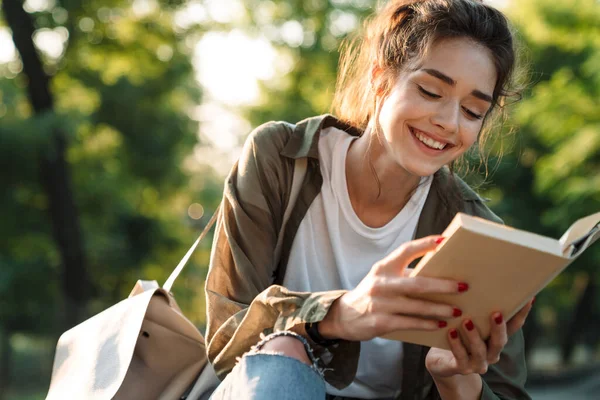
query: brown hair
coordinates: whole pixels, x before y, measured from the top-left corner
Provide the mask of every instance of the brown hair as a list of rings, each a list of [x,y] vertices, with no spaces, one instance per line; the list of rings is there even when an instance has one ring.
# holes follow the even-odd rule
[[[364,131],[372,117],[377,121],[378,113],[376,100],[380,95],[382,99],[389,94],[400,72],[423,59],[431,45],[439,40],[464,37],[484,46],[489,50],[497,72],[497,81],[492,95],[493,99],[492,106],[484,120],[484,125],[478,139],[479,148],[483,147],[489,136],[490,119],[500,117],[505,118],[504,107],[509,97],[519,97],[518,91],[512,89],[517,54],[511,29],[505,16],[498,10],[475,0],[391,0],[376,14],[365,22],[363,34],[356,35],[342,46],[338,79],[333,104],[333,112],[343,121]],[[373,82],[371,71],[375,65],[382,71]]]

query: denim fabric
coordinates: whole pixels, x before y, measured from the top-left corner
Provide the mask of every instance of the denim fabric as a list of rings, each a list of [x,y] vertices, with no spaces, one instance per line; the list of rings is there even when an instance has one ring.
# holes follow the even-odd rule
[[[322,372],[316,367],[317,361],[312,354],[312,350],[305,338],[292,332],[283,331],[274,333],[266,337],[241,358],[231,372],[213,393],[210,400],[313,400],[326,400],[325,384]],[[265,343],[278,336],[293,336],[302,342],[313,365],[310,366],[294,358],[273,352],[260,351]]]

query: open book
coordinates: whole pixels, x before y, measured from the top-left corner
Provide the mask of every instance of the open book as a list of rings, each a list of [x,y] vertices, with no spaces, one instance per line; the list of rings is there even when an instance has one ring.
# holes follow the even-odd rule
[[[425,255],[410,275],[451,279],[469,284],[469,291],[454,295],[425,295],[419,297],[459,307],[464,312],[462,317],[448,320],[448,328],[430,332],[424,331],[398,331],[382,337],[433,347],[448,349],[447,329],[458,328],[463,318],[471,318],[484,339],[489,337],[491,313],[501,311],[507,321],[594,242],[600,238],[600,212],[577,220],[559,240],[553,239],[460,213],[453,220],[442,235],[446,238],[436,250]]]

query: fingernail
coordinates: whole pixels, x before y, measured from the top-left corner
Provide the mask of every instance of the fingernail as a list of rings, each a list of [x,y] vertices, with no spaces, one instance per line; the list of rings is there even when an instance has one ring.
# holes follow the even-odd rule
[[[447,326],[447,322],[445,321],[438,321],[438,324],[439,328],[443,328]]]
[[[458,285],[458,291],[460,292],[464,292],[468,290],[469,289],[469,285],[468,284],[463,282],[459,282]]]
[[[452,339],[456,339],[458,337],[458,333],[456,329],[451,329],[450,331],[450,335]]]
[[[462,315],[462,311],[460,309],[456,308],[454,308],[453,311],[453,315],[454,317],[458,317]]]
[[[503,318],[502,314],[500,314],[498,315],[494,318],[495,323],[499,325],[503,322]]]
[[[532,300],[531,304],[533,307],[534,302],[535,304],[536,298],[535,296]]]
[[[468,331],[472,331],[474,329],[474,325],[472,321],[470,320],[468,320],[465,325],[465,326]]]
[[[442,243],[445,239],[445,237],[441,237],[435,240],[436,245],[437,244],[438,244]]]

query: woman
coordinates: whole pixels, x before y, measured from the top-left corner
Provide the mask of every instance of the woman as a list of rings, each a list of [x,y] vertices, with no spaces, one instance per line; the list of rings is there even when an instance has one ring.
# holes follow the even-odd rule
[[[460,296],[470,283],[404,276],[408,265],[443,241],[439,235],[458,211],[498,221],[477,195],[452,173],[454,162],[475,144],[481,145],[488,135],[484,125],[506,99],[515,61],[512,36],[505,17],[495,9],[473,0],[390,1],[367,25],[366,36],[347,48],[343,56],[335,102],[338,118],[328,115],[308,119],[297,124],[269,123],[256,129],[249,137],[240,160],[228,177],[206,287],[208,306],[208,353],[218,375],[224,380],[212,399],[246,398],[259,399],[466,399],[529,398],[523,387],[526,378],[521,328],[531,307],[531,302],[507,322],[499,312],[491,314],[492,336],[485,342],[469,319],[462,320],[462,333],[448,329],[449,351],[386,340],[378,336],[401,329],[444,330],[446,320],[461,317],[461,310],[449,305],[410,299],[413,292],[450,293]],[[285,229],[281,259],[276,261],[274,251],[289,197],[295,158],[308,157],[308,167],[301,191]]]

